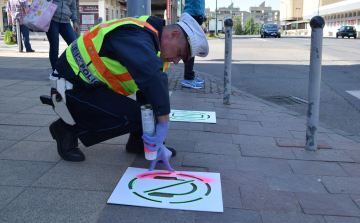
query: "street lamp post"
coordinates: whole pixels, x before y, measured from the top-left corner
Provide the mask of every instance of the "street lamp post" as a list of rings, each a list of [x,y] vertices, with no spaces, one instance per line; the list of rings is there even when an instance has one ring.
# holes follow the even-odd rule
[[[183,10],[182,9],[182,2],[184,1],[180,0],[180,15],[181,15]]]
[[[296,30],[296,34],[298,30],[298,9],[299,11],[301,7],[296,7],[297,15],[297,19]]]
[[[285,34],[287,34],[287,23],[286,25],[287,21],[287,4],[283,2],[280,2],[286,5],[286,17],[285,30]]]
[[[215,24],[215,36],[217,36],[217,0],[216,0],[216,4],[215,13],[215,21],[216,19]]]
[[[251,25],[252,12],[250,12],[250,34],[251,36],[252,23]]]

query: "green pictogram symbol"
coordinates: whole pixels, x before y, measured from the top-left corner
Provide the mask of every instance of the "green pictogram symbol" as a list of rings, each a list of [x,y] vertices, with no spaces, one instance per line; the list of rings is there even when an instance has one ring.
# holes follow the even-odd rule
[[[176,120],[181,120],[198,121],[202,121],[210,119],[211,116],[210,115],[203,112],[197,111],[171,111],[170,116],[171,119]]]
[[[195,175],[177,173],[170,176],[169,177],[169,173],[163,172],[165,173],[146,174],[140,175],[136,177],[129,181],[128,186],[129,190],[131,190],[133,194],[145,200],[160,203],[178,204],[195,202],[203,199],[211,193],[211,186],[200,177],[194,176]],[[145,190],[141,190],[137,189],[136,185],[139,185],[143,179],[159,181],[160,179],[162,186],[156,187],[150,186]]]

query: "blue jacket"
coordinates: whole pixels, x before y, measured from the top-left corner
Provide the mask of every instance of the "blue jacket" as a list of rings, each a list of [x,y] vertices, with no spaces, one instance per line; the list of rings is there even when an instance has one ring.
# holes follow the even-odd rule
[[[192,16],[202,16],[204,19],[205,15],[204,13],[205,9],[205,0],[185,0],[185,5],[183,13],[184,12],[185,12]]]

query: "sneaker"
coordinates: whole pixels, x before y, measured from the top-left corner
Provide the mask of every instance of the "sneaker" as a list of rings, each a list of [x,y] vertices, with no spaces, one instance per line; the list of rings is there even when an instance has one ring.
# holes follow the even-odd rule
[[[190,81],[191,80],[183,80],[182,85],[182,86],[191,88],[198,89],[203,88],[203,85],[194,80]]]
[[[204,80],[196,77],[194,77],[194,80],[200,84],[203,84],[204,82]]]

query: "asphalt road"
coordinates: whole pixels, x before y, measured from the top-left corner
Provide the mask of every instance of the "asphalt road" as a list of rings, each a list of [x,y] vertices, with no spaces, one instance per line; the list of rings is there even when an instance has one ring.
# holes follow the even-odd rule
[[[246,92],[278,104],[305,115],[307,110],[307,104],[288,97],[293,96],[308,101],[309,70],[311,37],[288,37],[263,39],[258,36],[249,37],[233,36],[233,42],[232,85]],[[360,136],[360,39],[323,38],[323,45],[321,94],[320,113],[320,120],[329,126],[342,130],[354,135]],[[225,39],[209,39],[210,49],[209,57],[196,59],[194,70],[208,73],[223,78],[224,72],[224,46]]]

